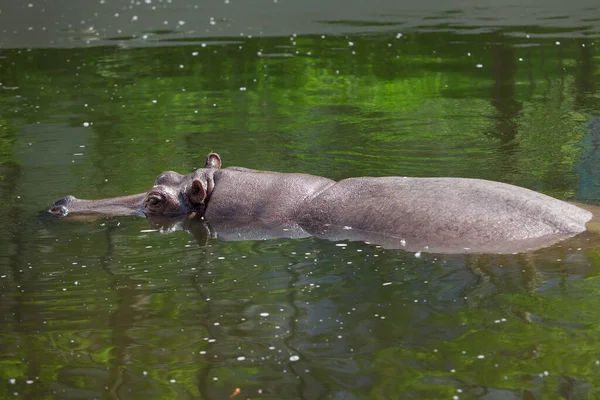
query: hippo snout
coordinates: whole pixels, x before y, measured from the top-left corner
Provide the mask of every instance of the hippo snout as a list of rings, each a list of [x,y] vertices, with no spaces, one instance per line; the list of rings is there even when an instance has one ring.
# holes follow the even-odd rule
[[[49,213],[58,216],[63,217],[67,215],[69,211],[67,207],[77,199],[73,195],[68,195],[56,201],[48,210]]]

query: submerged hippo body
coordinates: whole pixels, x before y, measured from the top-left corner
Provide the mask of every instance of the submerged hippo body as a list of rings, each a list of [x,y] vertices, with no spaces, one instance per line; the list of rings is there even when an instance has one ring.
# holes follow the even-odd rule
[[[247,238],[282,236],[282,232],[292,232],[289,237],[319,236],[331,239],[361,240],[379,243],[387,247],[404,248],[411,251],[513,253],[541,248],[585,231],[592,214],[579,207],[527,189],[507,184],[477,179],[455,178],[364,177],[346,179],[338,182],[322,177],[305,174],[268,172],[235,167],[221,169],[219,156],[211,152],[207,159],[206,166],[188,175],[166,172],[159,175],[154,185],[147,193],[103,200],[79,200],[69,196],[58,201],[49,211],[57,215],[94,213],[118,215],[137,214],[147,217],[195,213],[201,215],[220,235]]]

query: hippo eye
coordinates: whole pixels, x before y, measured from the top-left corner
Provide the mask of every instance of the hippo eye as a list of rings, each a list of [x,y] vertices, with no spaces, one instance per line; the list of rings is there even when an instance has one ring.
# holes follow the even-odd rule
[[[162,212],[166,206],[166,203],[164,195],[160,193],[154,192],[148,195],[145,202],[145,207],[153,212]]]

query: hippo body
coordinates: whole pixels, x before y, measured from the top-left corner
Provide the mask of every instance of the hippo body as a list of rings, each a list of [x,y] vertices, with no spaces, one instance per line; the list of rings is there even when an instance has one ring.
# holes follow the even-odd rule
[[[307,174],[268,172],[236,167],[215,170],[213,177],[215,184],[212,194],[204,212],[204,216],[207,220],[247,218],[249,217],[262,220],[277,222],[286,222],[294,220],[303,213],[303,208],[318,194],[337,183],[330,179]],[[265,195],[256,195],[261,192]]]
[[[363,240],[412,251],[509,253],[526,251],[544,247],[584,231],[593,214],[579,207],[527,189],[508,184],[478,179],[455,178],[367,177],[345,179],[338,182],[322,177],[306,174],[260,171],[237,167],[220,169],[220,157],[211,152],[204,167],[186,176],[171,172],[162,173],[148,192],[137,195],[101,200],[78,200],[70,196],[57,201],[49,212],[60,215],[69,213],[142,214],[150,218],[157,215],[199,214],[222,236],[233,238],[300,237],[312,235],[330,239]]]
[[[312,232],[326,225],[347,226],[360,231],[375,231],[380,234],[398,237],[407,248],[414,251],[425,249],[436,252],[474,251],[479,252],[515,252],[544,246],[586,230],[586,222],[591,219],[592,214],[584,209],[557,199],[523,188],[503,183],[477,179],[457,178],[365,177],[345,179],[332,186],[311,200],[305,212],[298,220],[300,225]]]

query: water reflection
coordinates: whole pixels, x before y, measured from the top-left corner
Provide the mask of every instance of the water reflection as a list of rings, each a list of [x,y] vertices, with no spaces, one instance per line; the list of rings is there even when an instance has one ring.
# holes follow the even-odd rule
[[[244,394],[294,398],[344,395],[362,397],[373,391],[427,394],[413,384],[413,373],[438,382],[433,387],[463,387],[463,380],[472,376],[473,363],[500,362],[499,383],[507,372],[506,363],[538,363],[540,368],[551,368],[542,358],[532,356],[562,342],[517,335],[524,329],[586,329],[544,309],[558,301],[568,301],[560,292],[577,290],[578,278],[598,274],[590,262],[599,244],[575,247],[586,241],[569,242],[529,255],[421,255],[391,251],[353,241],[341,247],[332,242],[313,238],[236,241],[205,240],[212,232],[206,228],[192,238],[164,223],[150,227],[170,232],[169,236],[149,231],[145,219],[124,218],[91,222],[53,220],[50,235],[37,241],[46,248],[45,259],[54,259],[72,249],[61,268],[35,262],[36,280],[18,283],[33,293],[49,293],[27,314],[31,321],[55,321],[52,325],[40,324],[41,334],[55,338],[50,351],[67,355],[68,361],[56,376],[56,385],[45,380],[41,392],[49,394],[71,393],[118,398],[163,395],[168,396],[218,398],[228,396],[239,386]],[[37,368],[46,368],[47,358],[35,344],[40,334],[34,330],[24,335],[33,339],[31,360],[40,359]],[[486,385],[495,385],[493,377]]]
[[[493,66],[493,76],[494,82],[491,94],[491,104],[496,110],[494,125],[490,130],[490,134],[498,139],[501,144],[501,149],[509,155],[513,153],[517,144],[516,140],[518,133],[518,120],[522,107],[520,102],[516,100],[515,92],[518,57],[516,49],[500,35],[497,43],[493,45],[491,49]]]
[[[181,230],[191,233],[201,247],[209,244],[209,239],[219,239],[228,241],[269,240],[285,238],[293,239],[307,238],[312,236],[336,242],[357,241],[373,244],[389,249],[398,249],[415,253],[418,258],[422,252],[437,253],[507,253],[512,254],[530,252],[552,246],[566,239],[575,242],[581,242],[589,240],[595,234],[588,232],[577,235],[549,235],[539,238],[523,240],[516,240],[494,246],[468,248],[463,246],[429,247],[428,242],[421,239],[411,237],[409,233],[401,238],[374,231],[365,231],[348,226],[340,226],[328,224],[321,226],[303,227],[294,222],[286,224],[270,222],[251,217],[245,218],[238,218],[216,219],[209,222],[195,214],[173,217],[149,216],[148,221],[153,228],[162,233],[170,233]],[[580,205],[594,212],[599,212],[594,206]],[[338,243],[337,246],[344,247],[346,243]],[[594,218],[591,223],[595,225]]]
[[[578,197],[584,201],[597,202],[600,197],[600,162],[600,118],[594,117],[588,122],[586,133],[580,144],[583,150],[576,168],[579,175],[579,179],[580,183],[578,191]]]

